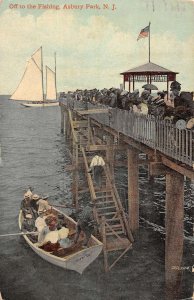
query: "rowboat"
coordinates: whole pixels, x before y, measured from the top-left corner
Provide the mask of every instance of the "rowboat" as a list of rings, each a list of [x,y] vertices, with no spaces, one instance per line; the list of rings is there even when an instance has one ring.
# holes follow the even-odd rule
[[[52,254],[52,252],[47,252],[39,247],[30,239],[30,235],[22,235],[27,243],[32,249],[35,252],[42,258],[50,263],[65,269],[73,270],[81,274],[82,274],[85,269],[98,257],[102,250],[103,244],[96,238],[92,235],[89,241],[88,248],[83,248],[81,241],[84,237],[84,234],[81,234],[77,244],[75,246],[64,249],[64,256],[60,257]],[[60,214],[64,216],[64,219],[72,235],[70,238],[72,238],[75,233],[76,229],[76,223],[73,219],[57,209],[53,208],[52,209],[56,214]],[[21,231],[24,218],[21,210],[19,216],[19,227]]]

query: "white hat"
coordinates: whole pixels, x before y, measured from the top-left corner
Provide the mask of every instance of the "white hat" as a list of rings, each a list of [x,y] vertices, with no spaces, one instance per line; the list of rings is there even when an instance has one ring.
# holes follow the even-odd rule
[[[29,189],[28,189],[26,193],[24,194],[24,198],[31,198],[33,194],[32,193]]]
[[[32,197],[33,200],[39,200],[40,198],[40,196],[36,194],[35,193]]]
[[[26,214],[26,217],[25,215],[26,219],[32,219],[32,215],[29,213],[30,214]]]

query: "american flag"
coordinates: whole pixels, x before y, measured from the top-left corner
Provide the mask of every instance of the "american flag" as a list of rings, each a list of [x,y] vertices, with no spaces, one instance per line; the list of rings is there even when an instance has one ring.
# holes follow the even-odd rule
[[[137,41],[142,38],[148,37],[149,35],[150,29],[150,25],[146,26],[144,29],[143,28],[139,34],[138,39],[137,37]]]

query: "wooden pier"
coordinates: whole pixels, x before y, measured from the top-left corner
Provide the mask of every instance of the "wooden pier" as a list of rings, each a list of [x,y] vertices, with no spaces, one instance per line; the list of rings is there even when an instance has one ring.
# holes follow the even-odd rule
[[[115,264],[132,246],[133,238],[139,227],[139,189],[138,185],[139,177],[139,164],[148,164],[150,176],[166,175],[166,192],[165,229],[166,233],[165,242],[165,276],[167,289],[175,290],[179,283],[183,249],[183,242],[184,238],[183,231],[184,203],[184,176],[194,181],[194,142],[192,130],[179,130],[168,120],[160,120],[156,119],[152,116],[145,116],[116,108],[112,109],[99,105],[74,100],[69,97],[60,99],[61,115],[61,132],[65,132],[71,142],[70,144],[72,156],[73,184],[73,195],[75,207],[78,207],[79,203],[78,198],[81,191],[79,180],[79,173],[84,170],[87,181],[87,189],[90,193],[91,199],[96,205],[94,211],[94,215],[96,220],[100,226],[100,237],[104,245],[104,256],[105,270],[107,271],[112,268]],[[122,163],[128,168],[128,215],[124,212],[114,179],[114,168],[119,162],[115,160],[115,152],[119,150],[125,151],[128,159]],[[103,152],[106,159],[106,165],[104,169],[103,180],[103,185],[101,189],[96,186],[88,169],[89,164],[93,155],[97,151]],[[118,250],[122,250],[122,252],[116,260],[110,265],[109,263],[108,252]],[[146,154],[146,160],[139,159],[140,152]],[[171,296],[167,299],[173,299]],[[176,266],[176,270],[172,269]]]

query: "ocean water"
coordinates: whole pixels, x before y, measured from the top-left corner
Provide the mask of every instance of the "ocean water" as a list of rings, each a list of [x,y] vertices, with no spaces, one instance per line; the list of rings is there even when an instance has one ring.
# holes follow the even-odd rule
[[[151,186],[149,182],[146,169],[140,168],[140,229],[135,241],[133,250],[128,252],[108,274],[104,272],[102,255],[86,269],[82,275],[73,271],[65,270],[50,264],[39,257],[31,250],[22,237],[8,237],[0,238],[0,290],[5,300],[67,300],[71,299],[80,300],[121,300],[160,300],[164,299],[164,219],[165,179],[159,176]],[[60,134],[60,107],[44,108],[23,108],[18,102],[8,101],[8,96],[0,96],[0,225],[0,234],[18,232],[18,214],[23,193],[28,186],[32,186],[37,193],[49,195],[50,202],[56,204],[71,203],[71,187],[72,177],[67,167],[70,163],[68,148],[63,135]],[[192,203],[194,188],[193,184],[187,181],[185,185],[185,242],[183,260],[184,266],[192,266],[192,234],[193,226]],[[190,271],[183,271],[180,299],[191,297],[192,293],[192,280]],[[120,168],[117,172],[117,182],[122,193],[126,194],[127,174]]]

